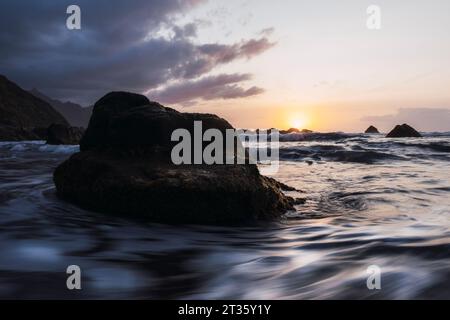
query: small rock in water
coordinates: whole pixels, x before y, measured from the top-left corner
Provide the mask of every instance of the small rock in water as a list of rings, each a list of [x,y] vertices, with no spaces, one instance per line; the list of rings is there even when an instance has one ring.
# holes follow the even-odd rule
[[[367,128],[365,132],[365,133],[370,134],[376,134],[380,133],[376,127],[372,126],[371,126]]]
[[[388,133],[386,137],[389,138],[393,138],[412,137],[423,137],[420,133],[410,126],[406,124],[402,124],[404,125],[397,125],[392,131]]]

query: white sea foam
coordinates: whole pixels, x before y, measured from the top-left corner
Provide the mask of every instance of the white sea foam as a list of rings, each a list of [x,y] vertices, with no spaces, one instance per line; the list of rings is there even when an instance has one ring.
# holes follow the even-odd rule
[[[0,148],[9,150],[10,151],[15,152],[38,151],[42,152],[57,153],[67,154],[74,153],[79,151],[79,145],[47,145],[45,141],[27,141],[13,142],[7,141],[5,142],[0,142]]]
[[[38,150],[43,152],[58,153],[68,153],[66,154],[74,153],[79,151],[79,145],[49,145],[45,144],[47,145],[40,146]]]

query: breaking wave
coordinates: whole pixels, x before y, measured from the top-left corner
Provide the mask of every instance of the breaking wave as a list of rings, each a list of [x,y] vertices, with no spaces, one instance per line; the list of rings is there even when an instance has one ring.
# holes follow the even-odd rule
[[[329,161],[368,164],[390,161],[442,160],[446,161],[450,161],[450,134],[426,134],[424,138],[396,139],[391,139],[385,138],[381,135],[348,134],[334,133],[330,133],[322,134],[318,133],[316,134],[287,134],[280,137],[281,142],[280,149],[280,159],[287,161],[306,161],[309,163],[319,161]]]

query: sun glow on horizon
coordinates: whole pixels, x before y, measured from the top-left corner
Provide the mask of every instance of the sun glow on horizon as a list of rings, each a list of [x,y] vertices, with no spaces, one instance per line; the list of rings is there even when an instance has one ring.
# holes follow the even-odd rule
[[[303,115],[295,115],[291,117],[290,118],[288,122],[290,127],[298,129],[304,129],[308,122],[305,116]]]

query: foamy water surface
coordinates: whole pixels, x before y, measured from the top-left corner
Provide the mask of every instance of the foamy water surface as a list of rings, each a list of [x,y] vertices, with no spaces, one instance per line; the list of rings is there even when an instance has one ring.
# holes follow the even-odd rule
[[[289,192],[291,196],[306,198],[306,203],[287,215],[285,221],[248,228],[193,226],[171,226],[142,223],[83,210],[57,199],[51,173],[57,165],[78,150],[78,146],[48,146],[41,142],[0,142],[0,298],[78,298],[291,299],[371,298],[375,299],[450,298],[450,134],[430,134],[420,139],[386,139],[379,135],[315,134],[283,135],[280,149],[281,165],[276,178],[304,192]],[[66,290],[66,267],[73,264],[82,268],[82,291]],[[382,290],[370,291],[366,287],[367,269],[371,265],[380,266],[382,274]]]

